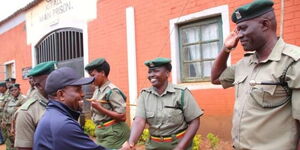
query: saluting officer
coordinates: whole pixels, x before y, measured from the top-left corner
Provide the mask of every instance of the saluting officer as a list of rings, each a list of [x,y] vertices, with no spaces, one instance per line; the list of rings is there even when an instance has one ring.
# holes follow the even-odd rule
[[[21,105],[26,101],[25,96],[20,93],[20,85],[18,84],[11,84],[9,88],[9,93],[10,91],[11,96],[10,100],[6,102],[3,110],[2,125],[5,129],[6,130],[7,138],[5,143],[6,145],[6,149],[12,150],[16,149],[14,147],[14,134],[12,128],[13,116],[14,114]]]
[[[170,63],[172,61],[167,58],[156,58],[152,60],[146,61],[145,64],[148,68],[148,79],[153,86],[142,90],[138,99],[138,103],[135,118],[132,125],[130,137],[128,142],[124,143],[122,150],[133,149],[145,127],[146,123],[149,125],[150,134],[151,136],[149,141],[146,145],[146,150],[186,150],[192,148],[192,140],[197,131],[200,124],[200,117],[203,113],[191,93],[187,88],[172,84],[173,83],[168,83],[168,78],[170,74],[172,67]]]
[[[96,143],[110,149],[116,149],[120,148],[125,141],[129,139],[130,130],[128,126],[125,122],[126,118],[126,97],[120,89],[109,81],[108,76],[110,72],[110,66],[107,61],[103,58],[99,58],[90,62],[85,68],[91,76],[95,78],[95,80],[93,83],[96,87],[92,99],[95,101],[91,101],[93,114],[92,118],[94,122],[97,126],[95,131],[96,139]]]
[[[27,150],[31,150],[33,145],[33,136],[38,123],[40,119],[44,112],[48,102],[47,95],[45,91],[45,83],[48,76],[56,67],[56,62],[54,61],[50,61],[48,62],[44,62],[37,65],[32,69],[30,71],[28,75],[33,77],[34,85],[36,89],[40,92],[38,92],[27,100],[20,108],[15,114],[16,118],[15,133],[15,147],[18,149]]]
[[[273,7],[274,2],[269,0],[256,0],[235,10],[232,15],[232,20],[237,26],[235,32],[232,32],[224,42],[223,48],[216,60],[212,68],[212,83],[217,84],[221,84],[225,88],[234,86],[236,91],[235,97],[236,99],[234,107],[232,135],[234,149],[239,150],[294,150],[300,148],[299,141],[300,99],[300,47],[285,43],[282,38],[277,37],[276,33],[277,25]],[[238,63],[231,66],[226,66],[228,57],[232,49],[237,46],[239,40],[244,50],[248,52]]]

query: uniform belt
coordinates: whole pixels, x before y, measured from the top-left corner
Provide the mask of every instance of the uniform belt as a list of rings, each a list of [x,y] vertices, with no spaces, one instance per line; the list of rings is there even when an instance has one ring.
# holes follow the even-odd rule
[[[116,120],[112,119],[113,120],[109,120],[104,122],[98,123],[99,125],[98,124],[97,128],[108,127],[110,126],[118,123]]]
[[[186,130],[182,130],[184,131],[180,131],[176,134],[175,135],[173,138],[173,136],[151,136],[150,139],[157,142],[172,142],[174,139],[175,136],[176,139],[181,139],[185,134]]]

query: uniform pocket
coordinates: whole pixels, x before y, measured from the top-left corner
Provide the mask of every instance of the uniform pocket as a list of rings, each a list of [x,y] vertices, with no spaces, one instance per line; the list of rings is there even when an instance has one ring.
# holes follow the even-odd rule
[[[279,85],[259,85],[253,87],[250,94],[253,99],[261,106],[264,108],[272,108],[280,106],[288,102],[290,98],[288,94],[288,92],[283,86]]]
[[[146,119],[148,124],[150,125],[156,122],[154,122],[155,120],[155,113],[153,112],[146,112]]]
[[[245,81],[247,77],[247,75],[239,75],[241,76],[237,76],[233,84],[235,85],[235,94],[236,98],[240,96],[238,95],[243,95],[244,93],[242,92],[244,92],[243,88],[243,84]]]

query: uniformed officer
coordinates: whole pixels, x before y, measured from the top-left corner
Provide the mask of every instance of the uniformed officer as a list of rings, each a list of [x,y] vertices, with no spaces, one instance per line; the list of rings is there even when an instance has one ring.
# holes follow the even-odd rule
[[[128,140],[129,136],[130,130],[128,126],[125,122],[126,118],[126,97],[120,89],[109,81],[108,76],[110,72],[110,66],[107,61],[103,58],[99,58],[90,62],[85,68],[91,76],[95,78],[95,80],[93,83],[96,87],[92,99],[95,101],[91,101],[93,115],[92,118],[94,122],[97,126],[95,131],[96,139],[96,143],[110,149],[116,149],[120,148],[125,141]]]
[[[5,104],[5,100],[8,96],[9,94],[9,90],[7,89],[6,82],[2,81],[1,83],[0,81],[0,120],[2,120],[3,113],[3,109]],[[5,140],[4,133],[3,134],[4,130],[4,128],[3,130],[1,126],[0,127],[1,131],[0,136],[0,144],[4,144]],[[0,123],[1,124],[1,121]]]
[[[39,91],[34,87],[34,83],[33,78],[32,76],[28,76],[28,81],[30,85],[30,87],[28,91],[27,92],[26,97],[27,99],[32,97],[32,96],[37,94],[35,93]]]
[[[235,31],[230,34],[225,41],[223,48],[216,60],[212,69],[212,83],[217,84],[221,84],[225,88],[235,86],[235,99],[232,134],[234,149],[243,150],[296,150],[299,142],[300,96],[300,47],[285,43],[282,38],[278,38],[276,34],[277,25],[273,7],[273,1],[265,0],[256,0],[235,10],[232,15],[232,20],[237,26]],[[231,50],[237,46],[239,40],[247,54],[236,64],[228,67],[226,63]]]
[[[146,61],[145,64],[148,68],[148,79],[153,86],[142,90],[138,99],[138,103],[135,118],[132,125],[130,137],[128,142],[124,143],[122,150],[133,149],[145,127],[146,123],[149,125],[150,134],[151,136],[149,141],[146,145],[146,150],[186,150],[192,148],[192,140],[197,131],[200,124],[200,117],[203,113],[191,93],[187,88],[172,84],[173,83],[168,83],[168,78],[170,74],[172,67],[170,63],[172,61],[167,58],[156,58],[152,60]]]
[[[7,88],[8,87],[11,87],[9,86],[16,83],[16,79],[12,77],[10,77],[5,80]]]
[[[20,85],[18,84],[11,84],[9,88],[9,91],[11,95],[11,99],[6,102],[3,111],[2,124],[1,124],[3,128],[5,128],[7,136],[6,134],[6,138],[7,137],[5,144],[6,144],[6,149],[9,150],[14,150],[14,132],[12,129],[13,116],[14,114],[17,110],[25,101],[25,96],[20,93]]]
[[[44,112],[48,102],[47,97],[47,95],[44,89],[45,89],[45,83],[48,76],[56,67],[56,62],[54,61],[50,61],[48,62],[44,62],[37,65],[32,69],[30,71],[28,75],[33,77],[34,85],[37,89],[40,92],[38,92],[26,101],[20,108],[15,115],[16,117],[15,134],[15,147],[17,147],[17,149],[24,149],[28,150],[32,149],[33,143],[33,137],[37,124]]]

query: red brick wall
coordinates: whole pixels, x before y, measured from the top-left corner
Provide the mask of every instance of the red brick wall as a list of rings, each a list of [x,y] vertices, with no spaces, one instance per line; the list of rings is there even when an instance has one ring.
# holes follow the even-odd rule
[[[30,45],[26,45],[26,35],[25,22],[23,22],[12,29],[0,35],[0,64],[2,64],[8,61],[15,60],[15,67],[17,83],[21,83],[21,89],[24,94],[26,94],[27,90],[29,87],[28,81],[22,79],[22,68],[28,67],[31,66],[31,59],[32,61],[31,54],[31,50]],[[5,76],[2,72],[0,75],[0,80],[4,80]],[[0,71],[4,71],[4,69],[2,66]]]

